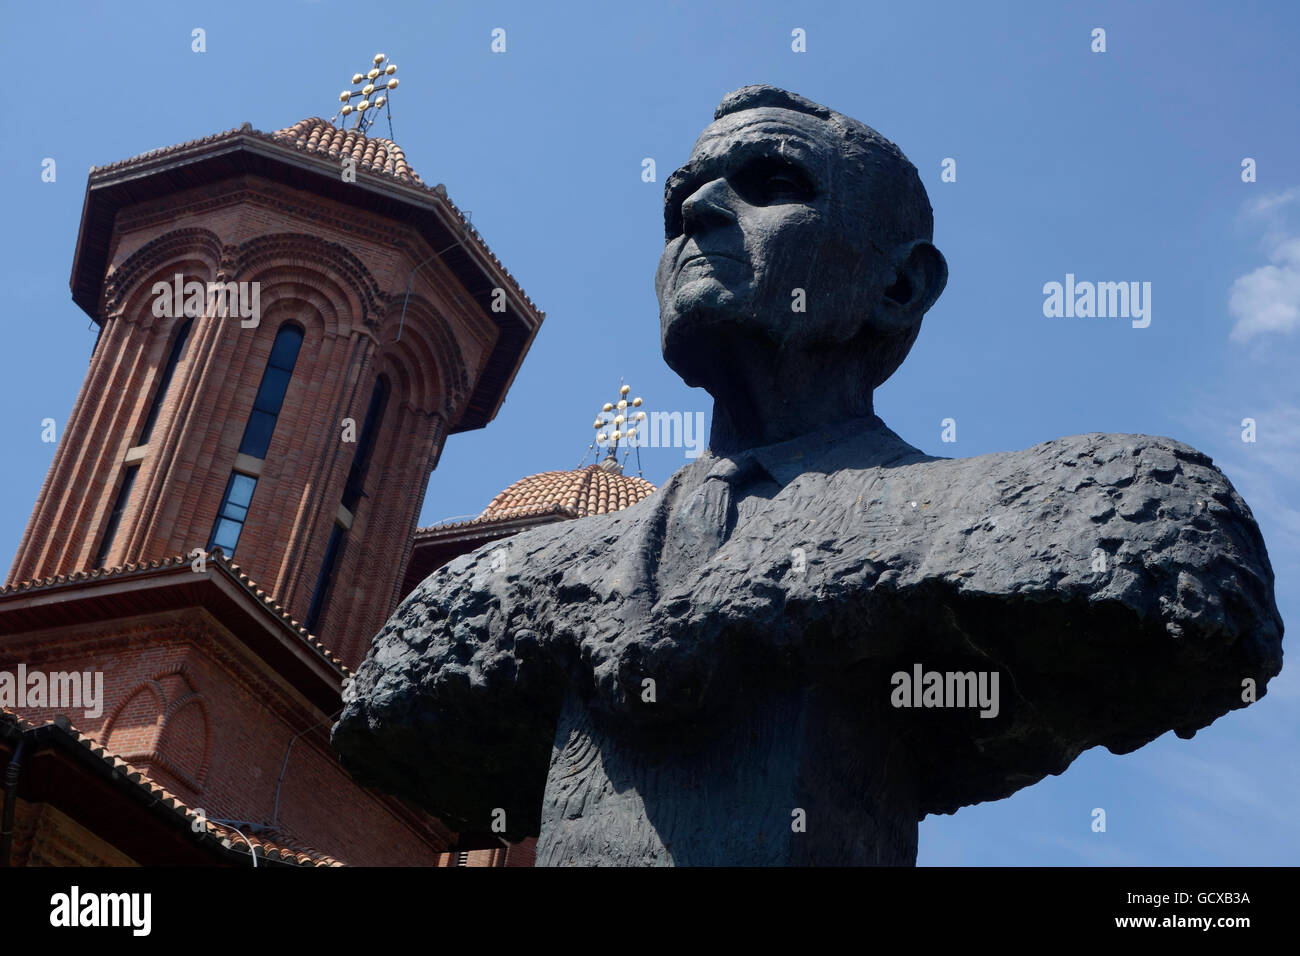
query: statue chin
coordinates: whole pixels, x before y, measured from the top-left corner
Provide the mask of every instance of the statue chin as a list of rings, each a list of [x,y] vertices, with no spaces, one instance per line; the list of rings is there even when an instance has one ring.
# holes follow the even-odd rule
[[[694,366],[708,361],[708,352],[717,345],[723,326],[736,326],[737,299],[734,293],[719,283],[711,281],[695,281],[671,291],[666,298],[661,297],[661,342],[664,356],[670,367],[682,374],[679,364]]]

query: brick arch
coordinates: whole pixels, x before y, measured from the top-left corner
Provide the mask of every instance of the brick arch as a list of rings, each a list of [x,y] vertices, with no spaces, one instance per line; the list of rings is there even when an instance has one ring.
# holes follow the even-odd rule
[[[113,752],[122,754],[151,751],[155,748],[161,728],[161,720],[166,707],[166,695],[158,681],[151,677],[138,684],[114,707],[104,725],[102,732],[105,747]],[[131,724],[121,728],[119,724],[124,718],[130,723],[151,715],[156,722],[152,732],[146,732]]]
[[[329,271],[316,267],[281,262],[267,264],[261,269],[246,274],[246,281],[257,281],[260,285],[259,297],[263,322],[270,321],[269,317],[279,311],[287,310],[285,315],[300,316],[306,311],[318,322],[319,328],[310,330],[322,334],[347,336],[352,329],[354,315],[358,307],[351,291]]]
[[[156,317],[153,311],[155,298],[153,290],[156,283],[165,282],[169,287],[173,287],[175,274],[179,272],[184,276],[186,282],[197,281],[206,285],[217,274],[209,262],[190,253],[182,252],[143,275],[139,281],[122,296],[119,310],[113,317],[125,320],[149,334],[159,331],[159,338],[169,339],[173,332],[189,316]]]
[[[223,260],[228,254],[219,237],[209,230],[199,227],[189,227],[168,232],[152,240],[130,255],[107,276],[101,299],[101,314],[106,316],[120,310],[127,314],[136,314],[141,297],[146,294],[163,270],[174,270],[181,261],[202,264],[204,275],[194,277],[206,282],[221,271]]]
[[[171,702],[164,716],[157,749],[164,764],[175,773],[195,783],[194,790],[201,788],[206,778],[211,758],[211,725],[206,698],[195,692]]]
[[[377,365],[378,369],[377,377],[382,376],[387,378],[391,387],[389,403],[394,410],[410,408],[425,414],[443,407],[444,401],[439,363],[433,363],[431,375],[428,364],[420,365],[420,356],[414,355],[408,350],[397,354],[391,351],[379,354]]]
[[[354,306],[363,325],[374,327],[383,315],[385,303],[377,281],[363,262],[344,246],[312,235],[300,233],[275,233],[254,238],[238,246],[234,258],[236,274],[239,279],[253,281],[257,274],[273,266],[287,266],[300,277],[307,274],[330,275],[347,291],[349,304]]]
[[[432,303],[418,295],[411,295],[402,318],[404,296],[395,296],[386,318],[383,334],[382,360],[404,368],[404,376],[416,383],[427,379],[421,370],[432,368],[437,370],[441,381],[434,384],[432,392],[427,388],[411,392],[404,396],[412,405],[426,412],[439,411],[453,419],[466,400],[469,388],[468,375],[464,356],[454,332]],[[397,340],[399,322],[401,326],[401,340]]]
[[[192,678],[183,665],[158,672],[141,681],[112,709],[102,732],[104,746],[128,762],[147,770],[161,769],[197,794],[201,790],[209,770],[212,748],[211,724],[206,700],[196,688]],[[137,725],[147,718],[153,721],[153,727],[146,730]]]

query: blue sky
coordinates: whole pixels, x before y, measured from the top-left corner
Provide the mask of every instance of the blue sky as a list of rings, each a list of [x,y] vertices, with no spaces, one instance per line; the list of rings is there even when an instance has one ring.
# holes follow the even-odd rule
[[[0,262],[9,291],[0,361],[0,437],[9,459],[1,474],[0,555],[10,561],[54,451],[40,439],[42,418],[66,422],[89,359],[95,331],[70,298],[68,281],[88,168],[248,123],[264,131],[335,112],[338,90],[380,50],[392,56],[403,84],[392,99],[394,136],[427,183],[441,182],[548,318],[497,419],[484,430],[451,438],[430,484],[421,523],[479,512],[503,486],[532,471],[576,467],[590,440],[593,414],[625,378],[651,409],[710,412],[711,399],[681,383],[660,358],[653,276],[662,243],[662,188],[725,92],[756,81],[783,86],[864,121],[898,143],[921,170],[951,277],[906,364],[877,394],[877,412],[909,442],[933,454],[962,456],[1014,449],[1084,431],[1169,435],[1211,454],[1253,508],[1270,549],[1283,619],[1295,621],[1300,550],[1300,383],[1300,143],[1293,48],[1300,26],[1297,4],[1095,2],[1065,10],[1039,3],[490,3],[232,2],[7,4],[0,46],[9,79],[10,131],[0,164],[6,191]],[[1010,798],[922,822],[920,864],[1293,864],[1300,860],[1300,677],[1292,664],[1259,703],[1182,742],[1169,734],[1130,756],[1089,751],[1068,770]],[[1044,282],[1078,280],[1151,282],[1151,323],[1043,316]],[[681,449],[642,449],[645,477],[659,484],[685,462]],[[940,421],[956,418],[958,442],[940,442]],[[1091,831],[1091,808],[1107,809],[1107,832]],[[506,53],[490,52],[490,32],[506,29]],[[206,53],[191,52],[193,28],[206,30]],[[656,160],[657,183],[642,182],[643,158]],[[943,159],[956,159],[956,182],[940,181]],[[1242,182],[1243,158],[1256,160],[1257,182]],[[1256,420],[1257,441],[1241,441],[1243,418]],[[791,51],[793,29],[806,30],[806,53]],[[45,157],[56,159],[56,182],[40,180]],[[1096,27],[1106,29],[1106,53],[1090,50]]]

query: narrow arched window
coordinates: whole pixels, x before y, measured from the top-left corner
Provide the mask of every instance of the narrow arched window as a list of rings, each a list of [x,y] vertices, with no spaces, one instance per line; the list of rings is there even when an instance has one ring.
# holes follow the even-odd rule
[[[276,423],[303,340],[303,331],[295,325],[285,325],[278,331],[265,372],[254,403],[239,450],[243,454],[259,459],[265,458]]]
[[[343,526],[336,522],[333,526],[326,552],[315,586],[312,599],[304,625],[309,633],[316,634],[319,626],[337,562],[343,549],[346,532]]]
[[[123,514],[128,503],[138,469],[138,464],[131,464],[124,468],[120,486],[94,559],[93,568],[103,568],[110,551]]]
[[[193,320],[185,321],[177,333],[170,351],[142,429],[137,445],[144,445],[148,443],[176,368],[185,351]]]
[[[380,378],[376,382],[359,435],[353,461],[349,473],[342,499],[343,506],[350,511],[354,511],[364,493],[364,480],[369,467],[381,419],[387,403],[389,389],[386,379]]]
[[[340,504],[350,513],[354,512],[364,494],[364,481],[369,468],[389,393],[388,381],[381,377],[376,381],[358,437],[356,447]],[[333,527],[323,562],[315,586],[310,606],[304,625],[310,633],[316,633],[328,598],[338,561],[342,553],[346,535],[344,526],[336,522]]]
[[[221,504],[208,547],[209,552],[219,547],[228,557],[233,554],[246,519],[257,482],[256,477],[236,472],[232,472]]]
[[[239,453],[260,460],[265,458],[303,340],[303,331],[295,325],[286,324],[279,329],[240,446]],[[232,556],[247,518],[258,477],[235,469],[232,473],[220,505],[208,546],[209,551],[219,547],[227,557]]]

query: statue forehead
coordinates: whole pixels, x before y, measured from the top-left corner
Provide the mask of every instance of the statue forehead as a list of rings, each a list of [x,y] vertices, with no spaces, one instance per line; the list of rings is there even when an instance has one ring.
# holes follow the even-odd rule
[[[762,142],[784,142],[823,157],[836,153],[839,134],[827,121],[806,113],[775,107],[759,107],[725,115],[714,121],[700,134],[691,152],[690,162],[697,163],[726,154],[747,144]]]

